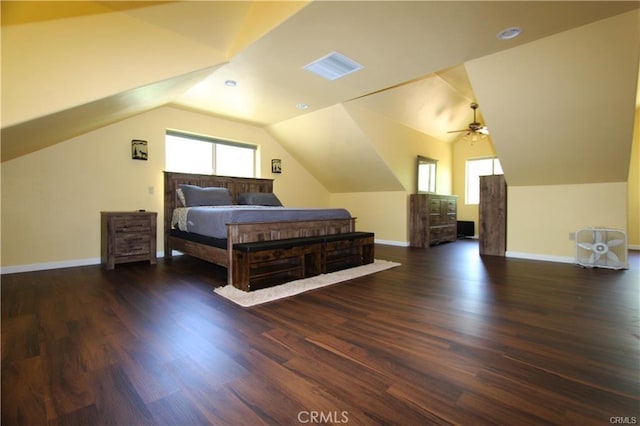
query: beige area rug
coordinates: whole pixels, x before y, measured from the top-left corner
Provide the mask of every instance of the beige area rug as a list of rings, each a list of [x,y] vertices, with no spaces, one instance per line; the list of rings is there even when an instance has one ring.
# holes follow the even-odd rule
[[[401,265],[399,263],[376,259],[373,263],[317,276],[290,282],[272,287],[249,292],[245,292],[236,288],[231,285],[215,288],[214,292],[244,307],[254,306],[260,304],[302,293],[311,290],[327,286],[395,267]]]

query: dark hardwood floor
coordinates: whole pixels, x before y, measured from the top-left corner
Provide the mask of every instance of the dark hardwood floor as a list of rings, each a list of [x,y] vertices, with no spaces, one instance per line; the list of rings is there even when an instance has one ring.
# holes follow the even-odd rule
[[[2,425],[201,425],[315,424],[322,423],[423,425],[428,424],[575,424],[582,425],[637,424],[640,420],[640,252],[632,252],[630,270],[584,269],[573,265],[478,256],[476,241],[459,241],[425,250],[376,245],[376,258],[402,262],[400,267],[253,308],[241,308],[213,293],[212,289],[225,282],[225,270],[185,256],[153,266],[144,263],[119,265],[111,272],[95,266],[7,275],[1,277],[2,315]]]

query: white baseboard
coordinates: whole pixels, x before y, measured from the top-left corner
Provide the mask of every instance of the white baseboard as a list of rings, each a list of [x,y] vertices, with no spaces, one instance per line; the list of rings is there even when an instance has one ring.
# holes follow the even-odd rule
[[[34,264],[0,267],[0,275],[46,270],[85,266],[97,265],[101,264],[101,258],[90,258],[86,259],[79,259],[64,261],[49,262]],[[164,257],[164,252],[162,251],[157,252],[157,257],[160,258]],[[182,254],[178,252],[174,252],[177,254]]]
[[[0,275],[45,270],[84,266],[97,265],[101,263],[101,258],[90,258],[86,259],[80,259],[65,261],[49,262],[34,264],[0,267]],[[574,257],[559,256],[555,256],[531,253],[508,251],[504,254],[507,257],[523,259],[567,263],[576,263]],[[375,239],[376,244],[404,247],[409,247],[409,241],[399,241]],[[630,245],[629,250],[640,250],[640,246]],[[164,258],[164,251],[158,251],[157,258]],[[183,253],[173,250],[173,256],[181,256]]]
[[[554,262],[563,263],[576,263],[575,257],[563,256],[558,256],[541,254],[520,252],[508,251],[505,254],[506,257],[513,258],[533,260]]]
[[[101,258],[89,258],[87,259],[82,259],[63,261],[49,262],[34,264],[8,266],[0,268],[0,275],[16,273],[39,271],[42,270],[58,269],[83,266],[96,265],[101,263]]]
[[[394,246],[405,247],[409,247],[409,242],[407,241],[398,241],[388,240],[374,239],[374,243],[377,244]]]

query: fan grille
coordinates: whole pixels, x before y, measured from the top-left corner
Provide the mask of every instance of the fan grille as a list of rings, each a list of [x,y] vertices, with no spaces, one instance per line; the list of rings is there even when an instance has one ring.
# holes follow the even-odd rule
[[[576,262],[580,265],[588,267],[599,267],[613,269],[625,269],[628,267],[626,234],[622,230],[606,228],[583,228],[578,231],[576,235]]]
[[[335,80],[349,74],[364,68],[362,65],[347,57],[337,52],[333,52],[305,66],[304,69],[314,73],[328,80]]]

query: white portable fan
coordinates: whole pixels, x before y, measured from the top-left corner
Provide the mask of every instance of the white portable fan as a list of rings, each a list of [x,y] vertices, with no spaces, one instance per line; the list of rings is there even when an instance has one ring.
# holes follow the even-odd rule
[[[595,267],[615,269],[624,269],[628,268],[627,251],[627,241],[625,232],[617,229],[597,228],[582,228],[576,234],[576,261],[579,265],[587,267]]]

